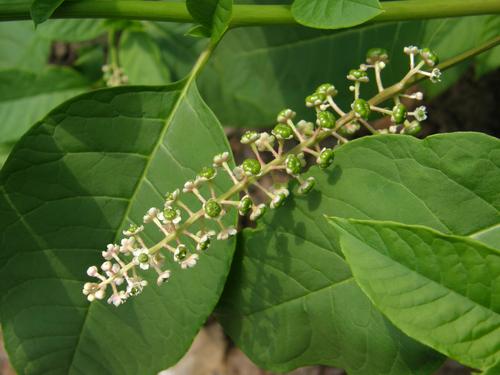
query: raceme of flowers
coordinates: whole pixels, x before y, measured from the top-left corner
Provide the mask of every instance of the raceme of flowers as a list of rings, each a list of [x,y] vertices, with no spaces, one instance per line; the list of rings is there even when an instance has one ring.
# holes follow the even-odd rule
[[[361,87],[370,81],[368,71],[373,73],[381,100],[388,91],[383,85],[381,74],[388,62],[387,52],[379,47],[368,50],[365,63],[347,73],[347,79],[353,82],[349,89],[355,94],[350,111],[344,112],[334,100],[337,90],[333,84],[325,83],[305,99],[306,106],[314,109],[316,113],[316,122],[295,121],[296,113],[290,109],[282,110],[277,117],[277,124],[270,133],[266,132],[247,131],[241,138],[241,143],[249,146],[255,157],[247,159],[234,169],[230,167],[228,151],[214,156],[212,165],[206,166],[193,178],[177,189],[166,193],[161,207],[152,207],[143,215],[143,225],[132,225],[123,232],[124,236],[118,244],[109,244],[102,254],[104,262],[99,266],[88,267],[87,275],[98,280],[85,283],[83,293],[89,301],[107,299],[108,303],[118,306],[132,296],[139,294],[148,283],[140,273],[155,272],[157,285],[165,284],[172,275],[172,262],[176,269],[187,270],[195,267],[200,260],[200,254],[208,250],[214,240],[225,240],[237,233],[237,228],[225,225],[222,219],[229,210],[236,210],[240,216],[248,216],[250,220],[259,220],[267,210],[281,207],[286,201],[290,193],[285,185],[265,186],[259,182],[264,174],[283,173],[298,181],[296,194],[305,195],[315,187],[314,177],[303,178],[302,174],[306,165],[306,155],[311,155],[322,170],[328,168],[334,160],[335,149],[319,146],[324,139],[333,136],[338,145],[349,141],[344,137],[353,134],[363,126],[373,133],[395,133],[415,135],[420,131],[420,122],[427,118],[425,107],[421,106],[410,112],[402,102],[402,98],[422,100],[423,95],[419,92],[407,96],[400,90],[390,96],[394,104],[391,108],[378,107],[373,99],[368,101],[361,97]],[[439,82],[441,73],[437,67],[438,58],[432,50],[411,46],[403,49],[410,59],[409,71],[399,84],[405,84],[413,77],[427,77],[433,82]],[[367,122],[373,112],[390,117],[392,124],[388,129],[376,130]],[[150,247],[141,235],[145,225],[154,225],[164,238]],[[213,181],[221,175],[229,176],[233,185],[229,191],[217,197]],[[195,212],[182,201],[186,195],[193,195],[199,203],[199,209]],[[260,190],[268,201],[260,202],[250,191]],[[203,228],[195,232],[191,229],[196,222]]]

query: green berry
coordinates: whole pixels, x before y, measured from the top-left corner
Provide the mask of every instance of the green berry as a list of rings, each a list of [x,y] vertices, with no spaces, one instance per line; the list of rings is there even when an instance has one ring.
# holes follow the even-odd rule
[[[202,169],[199,174],[199,177],[206,178],[204,179],[210,180],[214,178],[216,174],[216,169],[212,167],[208,166],[203,168]]]
[[[410,135],[415,136],[419,134],[421,130],[422,130],[421,125],[418,121],[414,120],[416,121],[409,122],[405,124],[404,133]]]
[[[370,64],[374,64],[381,61],[385,63],[388,61],[388,51],[382,48],[372,48],[367,51],[366,57],[366,61]]]
[[[242,144],[250,144],[255,142],[256,141],[260,138],[260,134],[255,131],[246,131],[241,138],[241,140],[240,140]]]
[[[319,127],[328,129],[332,129],[334,128],[336,123],[336,119],[333,113],[326,111],[322,111],[324,112],[319,112],[317,115],[317,119],[316,123]]]
[[[348,75],[347,77],[349,80],[361,82],[368,82],[369,80],[367,72],[363,70],[357,69],[353,69],[351,70],[350,70]]]
[[[369,116],[371,112],[370,106],[366,100],[359,98],[354,101],[352,105],[352,108],[357,115],[362,118],[366,120]]]
[[[297,191],[298,194],[300,195],[304,195],[308,193],[312,190],[316,183],[316,179],[315,181],[314,177],[308,177],[299,187]]]
[[[424,48],[420,50],[420,55],[424,61],[427,65],[433,67],[438,64],[439,64],[439,59],[437,54],[433,51],[428,48]]]
[[[302,163],[300,159],[296,155],[290,154],[292,155],[288,155],[285,161],[286,170],[288,174],[295,175],[301,174],[300,173],[302,169]]]
[[[248,214],[251,210],[253,206],[253,202],[251,198],[247,195],[245,195],[240,201],[239,203],[238,210],[240,214],[240,215],[244,216]]]
[[[272,209],[282,207],[287,197],[287,195],[283,193],[280,193],[275,195],[270,204],[270,206]]]
[[[334,152],[333,150],[328,148],[324,148],[321,152],[317,159],[317,164],[318,164],[320,168],[325,169],[330,166],[333,162],[334,158]]]
[[[277,117],[277,121],[280,123],[287,123],[288,120],[292,120],[296,115],[296,114],[293,110],[289,109],[284,109],[279,113]]]
[[[169,207],[168,207],[164,209],[163,213],[165,220],[170,221],[171,221],[175,220],[178,216],[178,212],[176,209]]]
[[[316,94],[321,94],[327,96],[333,96],[337,95],[338,91],[336,90],[335,86],[329,83],[325,83],[321,85],[316,89]]]
[[[261,170],[261,165],[259,161],[255,159],[245,159],[241,166],[245,174],[249,175],[253,175],[255,176],[259,174]]]
[[[137,257],[139,258],[137,258],[140,263],[145,263],[149,262],[149,256],[147,254],[143,253],[142,253]]]
[[[217,201],[213,199],[210,199],[204,203],[203,207],[206,215],[211,218],[216,218],[220,215],[222,211],[222,207],[221,206]]]
[[[174,254],[175,260],[180,261],[181,261],[187,258],[187,250],[185,246],[183,245],[179,245],[176,250]]]
[[[407,115],[407,111],[406,106],[400,103],[393,107],[393,113],[391,117],[392,121],[396,124],[402,124],[406,119]]]
[[[326,99],[326,98],[325,94],[319,93],[315,93],[311,95],[310,95],[305,99],[305,103],[307,107],[313,107],[321,105]]]
[[[286,140],[293,138],[293,131],[291,127],[289,125],[285,124],[277,124],[272,131],[272,133],[275,137],[279,139]]]

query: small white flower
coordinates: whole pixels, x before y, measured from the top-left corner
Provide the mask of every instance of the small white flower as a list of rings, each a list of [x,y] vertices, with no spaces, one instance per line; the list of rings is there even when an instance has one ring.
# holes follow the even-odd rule
[[[110,271],[112,267],[112,263],[110,261],[106,261],[101,265],[101,269],[105,272]]]
[[[187,249],[185,245],[181,244],[179,244],[175,250],[174,253],[174,261],[179,262],[180,262],[186,259],[187,255]]]
[[[377,64],[378,66],[381,70],[385,69],[386,65],[387,64],[383,61],[379,61]]]
[[[143,291],[144,287],[148,284],[146,280],[144,280],[139,277],[129,278],[126,294],[128,296],[135,296],[139,294]]]
[[[101,300],[103,299],[105,295],[105,291],[102,289],[100,289],[94,294],[96,299]]]
[[[404,47],[404,53],[408,55],[414,55],[418,53],[419,52],[419,48],[415,46],[406,46],[408,47]]]
[[[219,240],[226,240],[231,236],[233,236],[237,234],[237,231],[235,227],[231,226],[222,230],[218,233],[217,238]]]
[[[233,173],[236,179],[239,181],[243,180],[245,176],[245,174],[244,170],[240,167],[238,166],[233,169]]]
[[[300,120],[297,124],[296,126],[298,131],[305,136],[308,137],[312,136],[314,132],[314,125],[312,122],[308,122],[304,120]]]
[[[285,123],[289,120],[291,120],[296,116],[296,112],[290,109],[285,109],[278,114],[277,118],[277,122],[281,123]]]
[[[117,307],[122,304],[127,300],[128,296],[128,294],[124,291],[119,291],[118,293],[114,294],[108,298],[107,302],[108,304],[112,304],[116,307]]]
[[[209,246],[212,238],[213,237],[215,236],[215,231],[201,232],[200,230],[197,234],[197,236],[200,240],[197,244],[196,250],[200,251],[208,249]]]
[[[165,195],[165,207],[166,207],[170,206],[178,200],[180,194],[180,190],[178,189],[177,189],[172,192]]]
[[[153,221],[156,217],[157,218],[159,211],[157,208],[153,207],[147,211],[146,215],[144,215],[143,219],[144,223],[148,223]]]
[[[442,73],[441,72],[438,68],[434,68],[431,73],[430,80],[433,83],[437,83],[441,81],[441,77]]]
[[[130,238],[123,238],[121,241],[121,245],[119,249],[120,252],[126,254],[127,254],[133,251],[134,250],[135,240],[133,237],[128,237]]]
[[[196,182],[191,180],[189,180],[184,184],[183,191],[185,193],[192,192],[197,186]]]
[[[98,275],[98,270],[96,266],[92,266],[87,269],[87,275],[91,277],[94,277]]]
[[[420,106],[414,110],[413,114],[416,120],[421,122],[427,119],[427,114],[426,107],[424,106]]]
[[[142,248],[138,249],[137,249],[133,251],[134,259],[135,263],[138,264],[141,269],[145,270],[149,269],[150,265],[150,255],[148,251],[148,249]]]
[[[134,236],[143,231],[144,230],[144,226],[137,226],[133,224],[131,224],[128,230],[123,231],[123,234],[128,237]]]
[[[229,160],[229,153],[227,152],[222,152],[224,153],[217,154],[213,159],[213,166],[216,167],[220,167]]]
[[[181,211],[179,209],[175,209],[171,207],[166,207],[164,211],[160,213],[159,212],[158,218],[165,224],[170,224],[168,223],[176,224],[180,223],[182,219],[181,215]]]
[[[283,203],[287,196],[285,194],[281,193],[277,194],[276,194],[271,201],[270,206],[271,209],[274,209],[280,207]]]
[[[389,130],[389,133],[393,134],[397,133],[398,126],[397,125],[393,125],[391,126],[390,126],[388,130]]]
[[[166,270],[159,274],[159,275],[157,279],[157,285],[160,286],[164,283],[168,281],[171,275],[171,271],[170,270]]]
[[[268,146],[270,147],[274,147],[275,137],[266,132],[261,132],[260,137],[255,143],[256,146],[259,151],[268,151]]]
[[[102,256],[105,260],[109,260],[113,259],[113,256],[118,254],[120,249],[118,245],[114,244],[109,244],[107,245],[107,249],[106,251],[102,251]]]
[[[180,263],[182,269],[192,268],[196,265],[199,258],[198,254],[191,254],[190,256]]]
[[[422,92],[418,92],[414,93],[414,98],[417,100],[423,100],[424,95],[423,94]]]

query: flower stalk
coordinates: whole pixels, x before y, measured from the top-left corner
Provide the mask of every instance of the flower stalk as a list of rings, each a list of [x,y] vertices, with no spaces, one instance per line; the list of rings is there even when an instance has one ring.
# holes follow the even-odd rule
[[[107,291],[112,290],[107,302],[118,306],[132,296],[139,294],[147,284],[139,272],[154,270],[157,275],[157,284],[161,285],[169,280],[173,271],[166,267],[166,256],[170,257],[183,271],[195,267],[200,259],[200,254],[208,250],[213,240],[225,240],[237,233],[237,228],[225,225],[222,219],[229,210],[235,210],[241,215],[257,221],[269,209],[279,208],[285,203],[290,193],[287,187],[279,186],[266,187],[260,180],[263,176],[284,173],[298,182],[297,194],[302,195],[311,191],[315,185],[314,177],[301,177],[306,165],[305,154],[310,154],[320,168],[325,169],[332,165],[335,155],[334,149],[320,146],[322,141],[332,136],[337,141],[337,145],[348,142],[348,136],[356,132],[362,124],[372,133],[394,133],[414,135],[420,130],[420,122],[426,119],[425,107],[421,106],[410,112],[402,103],[400,98],[422,100],[422,94],[405,95],[403,91],[408,84],[422,77],[438,82],[427,74],[437,69],[437,56],[431,50],[411,48],[409,70],[400,83],[383,89],[382,72],[388,62],[387,52],[379,48],[368,51],[366,64],[350,71],[347,78],[354,83],[353,100],[350,111],[343,111],[334,100],[338,92],[332,84],[326,82],[304,100],[306,105],[316,111],[316,124],[302,120],[295,123],[296,113],[290,109],[282,110],[277,117],[277,124],[270,133],[264,132],[247,131],[240,140],[244,144],[250,146],[256,158],[245,160],[233,170],[229,164],[229,152],[224,152],[214,156],[212,165],[204,167],[193,180],[187,181],[183,187],[165,195],[162,208],[151,207],[143,217],[143,226],[132,225],[126,230],[120,244],[109,244],[102,254],[105,261],[100,267],[92,266],[86,271],[89,276],[96,278],[96,282],[85,283],[83,291],[89,301],[105,298]],[[149,247],[141,236],[144,225],[155,225],[164,238]],[[368,101],[362,98],[362,86],[370,81],[369,74],[373,70],[379,93]],[[390,117],[392,124],[388,129],[376,130],[368,122],[370,117],[377,113]],[[226,193],[216,196],[212,184],[222,174],[234,184]],[[192,210],[181,201],[181,196],[192,193],[198,200],[199,210]],[[254,189],[262,191],[267,198],[263,203],[250,193]],[[378,105],[392,98],[394,105],[392,109],[382,108]],[[191,228],[199,222],[202,229],[194,233]],[[297,143],[286,151],[290,142]],[[203,195],[203,191],[208,191],[208,196]]]

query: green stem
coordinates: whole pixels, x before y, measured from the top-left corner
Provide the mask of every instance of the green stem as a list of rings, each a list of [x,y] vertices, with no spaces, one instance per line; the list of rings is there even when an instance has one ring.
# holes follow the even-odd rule
[[[113,29],[108,31],[108,64],[109,64],[115,67],[118,67],[118,58],[116,42],[116,31]]]
[[[172,3],[168,2],[128,0],[122,1],[107,1],[90,0],[76,2],[66,1],[55,12],[52,18],[98,18],[148,20],[178,22],[194,22],[184,3]],[[496,0],[407,0],[382,3],[383,12],[370,22],[380,22],[435,18],[454,17],[485,14],[500,14],[500,1]],[[284,24],[296,24],[289,5],[234,5],[231,26],[269,25]],[[31,2],[12,4],[0,4],[0,21],[4,21],[30,19],[30,12]]]

